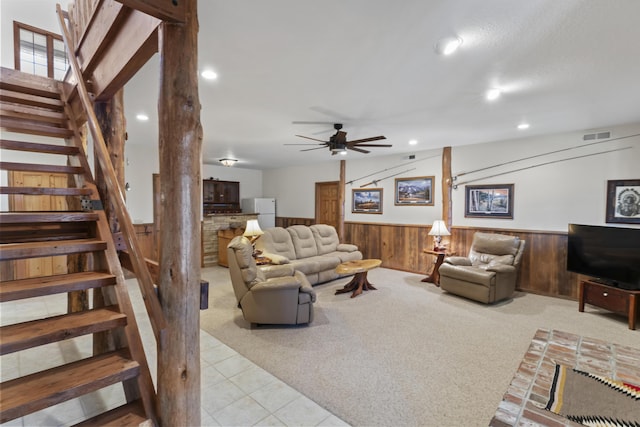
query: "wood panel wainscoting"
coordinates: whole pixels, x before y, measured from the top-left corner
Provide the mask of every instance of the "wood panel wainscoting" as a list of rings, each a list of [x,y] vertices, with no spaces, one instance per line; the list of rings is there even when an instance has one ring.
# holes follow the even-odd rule
[[[142,253],[144,257],[158,262],[158,257],[157,248],[155,244],[155,237],[156,229],[153,223],[135,223],[133,225],[136,235],[137,240]]]
[[[468,254],[475,231],[514,235],[527,241],[519,273],[517,289],[525,292],[577,300],[579,283],[585,277],[566,271],[567,232],[461,227],[454,227],[450,230],[452,235],[448,237],[450,249],[461,255]],[[433,258],[424,254],[422,250],[432,244],[429,233],[430,225],[413,225],[349,222],[345,222],[345,242],[357,245],[365,258],[375,258],[382,259],[382,267],[422,274],[426,274],[431,268]]]

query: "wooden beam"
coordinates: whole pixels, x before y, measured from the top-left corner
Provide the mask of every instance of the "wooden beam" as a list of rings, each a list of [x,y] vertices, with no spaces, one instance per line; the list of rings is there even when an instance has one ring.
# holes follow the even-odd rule
[[[179,23],[184,23],[186,19],[185,15],[186,11],[186,1],[182,0],[116,0],[132,9],[135,9],[164,21]]]
[[[444,147],[442,155],[442,192],[443,196],[442,209],[442,218],[445,222],[449,230],[451,230],[452,222],[452,197],[451,199],[452,191],[451,156],[451,147]]]
[[[160,424],[164,426],[200,425],[201,404],[200,399],[199,295],[201,248],[201,173],[202,129],[200,121],[201,107],[198,94],[197,51],[198,22],[197,17],[197,0],[184,0],[186,8],[186,19],[184,24],[163,23],[159,30],[160,64],[159,120],[160,184],[162,195],[162,217],[159,291],[164,315],[167,320],[166,338],[158,346],[158,406],[160,413]]]
[[[93,84],[94,95],[97,101],[110,99],[119,89],[123,87],[126,83],[158,50],[158,43],[157,32],[159,21],[155,18],[151,17],[140,12],[133,12],[127,16],[121,27],[117,37],[104,49],[99,61],[89,79]]]
[[[345,201],[345,189],[346,161],[341,159],[340,164],[340,173],[338,189],[338,228],[337,232],[340,239],[342,242],[344,239],[344,231]]]

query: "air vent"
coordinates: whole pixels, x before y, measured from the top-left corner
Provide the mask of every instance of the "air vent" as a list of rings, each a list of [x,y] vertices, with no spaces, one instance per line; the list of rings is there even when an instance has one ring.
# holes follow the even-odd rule
[[[608,131],[606,132],[602,132],[590,134],[586,134],[583,136],[583,140],[588,141],[588,140],[605,139],[610,138],[610,132]]]

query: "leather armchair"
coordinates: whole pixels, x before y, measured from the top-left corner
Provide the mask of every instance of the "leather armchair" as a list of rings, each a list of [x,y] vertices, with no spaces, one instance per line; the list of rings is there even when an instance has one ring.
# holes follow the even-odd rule
[[[472,244],[468,257],[453,256],[445,259],[439,270],[441,288],[448,292],[488,304],[493,303],[511,297],[516,286],[518,268],[521,260],[525,245],[525,241],[513,236],[476,232]]]
[[[304,274],[296,270],[290,265],[277,265],[258,268],[252,255],[253,248],[249,240],[242,236],[237,236],[228,244],[227,249],[230,275],[236,299],[245,319],[252,324],[307,324],[313,321],[313,304],[316,300],[316,294]]]

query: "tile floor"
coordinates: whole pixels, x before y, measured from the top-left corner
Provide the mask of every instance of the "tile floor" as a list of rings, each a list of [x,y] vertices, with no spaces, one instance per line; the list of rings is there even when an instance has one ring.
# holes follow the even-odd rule
[[[209,426],[346,426],[346,423],[202,330],[201,333],[201,425]],[[125,402],[121,385],[117,384],[84,396],[3,424],[1,426],[63,426],[70,425]],[[90,356],[91,342],[90,336],[77,339],[65,341],[7,355],[0,357],[1,376],[3,381],[51,367],[64,360]],[[0,315],[3,325],[38,318],[44,313],[51,315],[61,314],[66,306],[66,294],[53,297],[32,299],[0,304]],[[131,298],[140,311],[136,313],[151,370],[155,381],[156,353],[151,328],[146,317],[140,295],[134,281],[129,281]]]

